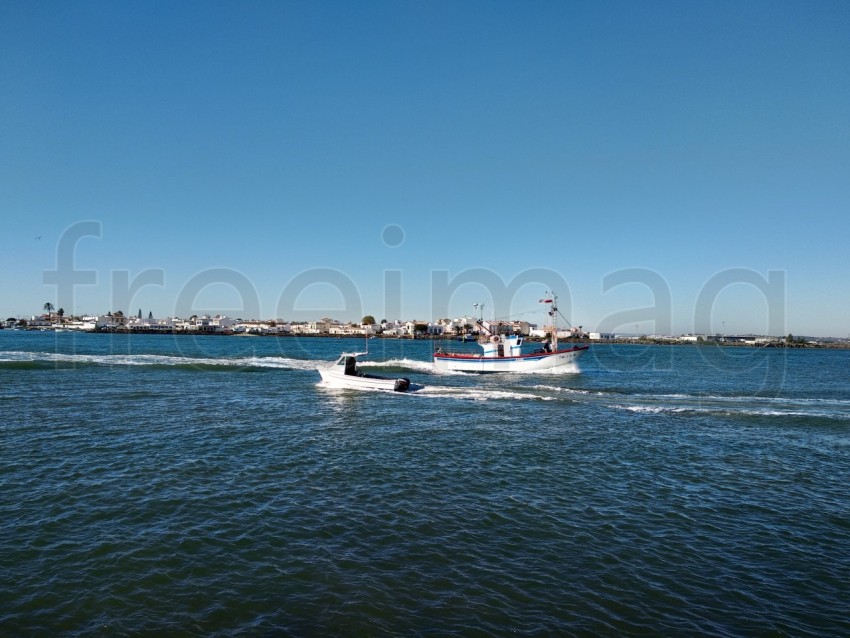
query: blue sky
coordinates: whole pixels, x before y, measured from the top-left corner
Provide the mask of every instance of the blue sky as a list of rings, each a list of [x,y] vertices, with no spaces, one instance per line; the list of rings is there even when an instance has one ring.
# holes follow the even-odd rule
[[[0,315],[34,315],[46,301],[67,303],[66,313],[223,311],[232,316],[427,319],[473,313],[473,303],[485,303],[484,315],[544,319],[537,299],[555,287],[568,320],[592,330],[678,333],[699,330],[839,336],[850,335],[850,41],[850,2],[243,2],[11,2],[0,3],[0,229]],[[99,233],[78,236],[73,269],[93,271],[93,282],[60,290],[44,272],[61,271],[59,246],[88,220]],[[154,282],[131,291],[123,282]]]

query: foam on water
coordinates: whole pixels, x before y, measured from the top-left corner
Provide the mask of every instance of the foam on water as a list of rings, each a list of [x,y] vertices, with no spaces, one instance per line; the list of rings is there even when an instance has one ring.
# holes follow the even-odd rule
[[[428,385],[417,393],[421,395],[436,398],[467,399],[478,401],[503,400],[537,400],[550,401],[555,399],[554,397],[528,392],[482,388],[461,387]]]
[[[831,418],[841,420],[850,420],[850,415],[843,415],[827,412],[815,411],[751,409],[712,408],[689,406],[655,405],[634,405],[612,404],[611,407],[637,413],[662,414],[668,413],[673,414],[698,414],[722,416],[746,416],[779,417],[824,418]]]
[[[315,370],[328,362],[322,361],[270,356],[265,357],[251,356],[253,357],[214,358],[171,356],[173,355],[135,354],[128,355],[118,354],[72,354],[41,352],[22,352],[8,351],[0,353],[0,362],[38,362],[110,366],[159,366],[192,367],[255,368],[267,368],[305,370]]]
[[[576,389],[562,386],[542,385],[535,385],[534,388],[537,389],[560,393],[567,394],[586,395],[599,394],[601,393],[595,393],[588,390]]]
[[[748,416],[771,417],[822,418],[843,421],[850,420],[850,412],[839,402],[820,402],[809,404],[804,402],[765,398],[743,402],[740,397],[712,396],[710,400],[703,396],[693,396],[681,395],[676,397],[677,401],[670,401],[671,395],[661,395],[655,398],[647,395],[640,395],[641,402],[628,403],[612,402],[609,407],[638,413],[661,414],[695,414],[725,416]],[[824,409],[831,405],[833,409]]]
[[[379,368],[384,369],[388,368],[410,370],[425,373],[429,373],[433,372],[433,367],[431,363],[424,361],[405,358],[401,359],[389,359],[385,361],[376,361],[365,359],[358,359],[358,367]]]

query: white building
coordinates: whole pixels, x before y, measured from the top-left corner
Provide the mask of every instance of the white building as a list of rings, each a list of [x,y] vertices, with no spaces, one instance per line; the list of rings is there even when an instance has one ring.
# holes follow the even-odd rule
[[[688,343],[705,342],[714,341],[719,340],[719,335],[705,334],[688,334],[679,336],[679,341]]]
[[[406,334],[405,324],[398,320],[391,321],[383,320],[381,324],[382,333],[386,336],[391,336],[400,337]]]
[[[427,325],[427,334],[433,336],[440,336],[444,334],[444,326],[438,322],[434,323],[429,322]]]
[[[311,335],[330,334],[330,330],[333,320],[325,318],[319,321],[297,322],[290,323],[292,334]]]
[[[329,334],[340,336],[362,336],[366,334],[366,331],[363,325],[351,323],[342,324],[338,322],[336,322],[330,326]]]

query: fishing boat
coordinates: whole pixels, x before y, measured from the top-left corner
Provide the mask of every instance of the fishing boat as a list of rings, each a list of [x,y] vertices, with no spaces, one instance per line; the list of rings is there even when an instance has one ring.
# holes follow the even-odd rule
[[[487,325],[479,318],[478,325],[480,334],[478,344],[483,349],[481,353],[444,352],[438,348],[433,354],[435,370],[444,371],[484,373],[499,372],[532,372],[543,371],[574,364],[582,354],[590,348],[586,345],[577,344],[567,348],[559,348],[555,318],[558,313],[556,295],[552,294],[550,298],[541,299],[540,302],[549,304],[549,314],[552,320],[548,329],[550,336],[536,351],[523,353],[524,337],[514,334],[498,334],[498,326]],[[573,329],[572,334],[581,335],[581,331]]]
[[[405,392],[409,390],[411,385],[409,379],[402,377],[394,378],[368,374],[364,373],[357,364],[357,356],[367,356],[366,352],[343,353],[331,366],[318,369],[324,383],[331,387],[370,390],[379,390],[399,392]]]

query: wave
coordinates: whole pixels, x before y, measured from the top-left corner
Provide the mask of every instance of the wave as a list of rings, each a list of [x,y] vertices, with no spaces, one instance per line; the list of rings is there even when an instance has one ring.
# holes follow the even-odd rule
[[[274,369],[297,370],[315,370],[328,362],[319,360],[305,360],[282,357],[245,357],[223,358],[183,357],[178,356],[145,354],[129,355],[103,354],[103,355],[36,352],[2,352],[0,356],[0,368],[25,370],[36,369],[72,368],[80,366],[140,366],[210,370],[221,369]]]
[[[536,389],[565,394],[588,395],[601,395],[602,392],[570,388],[561,386],[543,385],[531,386]]]
[[[352,392],[366,392],[382,394],[389,394],[394,396],[423,397],[430,399],[450,399],[480,401],[503,400],[539,400],[546,401],[559,400],[555,397],[519,391],[505,390],[496,390],[484,388],[411,384],[409,391],[403,393],[393,392],[377,388],[359,388],[355,390],[330,386],[321,380],[315,386],[332,393],[345,394]]]
[[[497,390],[485,388],[431,385],[422,387],[416,394],[437,398],[443,398],[462,399],[479,401],[502,400],[536,400],[549,401],[558,400],[556,397],[515,390]]]
[[[636,413],[655,414],[705,415],[729,417],[767,417],[821,419],[845,421],[850,420],[850,413],[839,411],[800,409],[790,404],[783,409],[771,409],[745,405],[733,406],[662,405],[610,404],[612,408]]]
[[[834,415],[850,419],[850,413],[847,409],[850,404],[848,400],[823,397],[777,397],[742,395],[720,395],[686,394],[679,393],[654,395],[642,393],[624,397],[630,403],[634,402],[638,406],[656,402],[662,403],[661,407],[671,407],[679,409],[704,412],[750,413],[767,416],[829,416]]]
[[[428,361],[424,361],[405,358],[401,359],[391,359],[384,361],[371,361],[358,359],[358,367],[376,368],[389,371],[399,371],[408,370],[425,373],[430,373],[434,371],[432,363]]]
[[[779,404],[792,403],[806,405],[813,405],[850,406],[850,400],[821,397],[787,397],[765,396],[746,394],[731,394],[727,395],[707,394],[689,394],[685,393],[659,394],[640,393],[630,395],[636,398],[668,399],[677,400],[692,400],[706,402],[728,402],[732,403],[744,401],[748,403],[761,404]]]
[[[791,418],[820,418],[846,421],[850,419],[850,400],[826,397],[778,397],[735,394],[667,393],[630,392],[622,388],[594,390],[567,387],[549,384],[540,384],[531,387],[535,390],[577,402],[593,403],[613,409],[645,414],[682,414],[728,416],[782,417]]]

